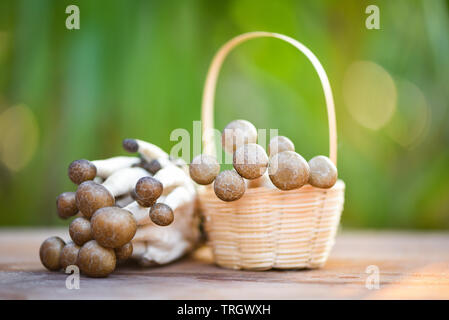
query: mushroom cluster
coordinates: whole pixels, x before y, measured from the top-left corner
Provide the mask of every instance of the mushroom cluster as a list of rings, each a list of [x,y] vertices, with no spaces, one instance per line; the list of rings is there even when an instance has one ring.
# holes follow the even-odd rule
[[[150,226],[159,227],[169,226],[175,219],[175,210],[195,198],[194,185],[186,172],[188,168],[183,160],[173,159],[159,147],[144,141],[133,139],[124,139],[123,146],[126,151],[140,154],[140,157],[130,156],[120,156],[102,160],[90,161],[83,159],[74,161],[69,165],[68,174],[71,181],[78,185],[76,192],[64,192],[58,196],[56,202],[58,215],[63,219],[74,217],[69,226],[70,241],[66,242],[58,237],[50,237],[43,242],[40,248],[40,258],[43,265],[49,270],[56,271],[71,265],[77,265],[83,274],[92,277],[105,277],[114,271],[118,263],[133,256],[133,245],[132,241],[139,229]]]
[[[189,171],[192,179],[200,185],[207,185],[213,183],[214,191],[218,198],[228,202],[240,199],[248,188],[263,186],[270,187],[275,187],[281,190],[291,190],[300,188],[307,183],[318,188],[331,188],[336,182],[338,178],[337,168],[329,158],[321,155],[313,158],[308,162],[299,154],[295,150],[293,142],[285,136],[276,136],[269,141],[268,154],[257,142],[257,130],[255,126],[246,120],[234,120],[225,127],[222,133],[222,146],[225,151],[233,154],[233,169],[220,172],[220,165],[213,155],[201,154],[195,157],[190,165]]]

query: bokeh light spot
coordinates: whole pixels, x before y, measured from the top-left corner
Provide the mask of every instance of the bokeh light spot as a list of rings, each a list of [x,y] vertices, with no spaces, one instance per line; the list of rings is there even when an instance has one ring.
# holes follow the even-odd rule
[[[387,128],[389,134],[391,138],[404,147],[410,148],[420,143],[424,138],[427,132],[430,122],[430,109],[423,93],[417,86],[410,82],[405,80],[397,81],[398,95],[398,101],[395,115]]]
[[[392,117],[395,111],[397,96],[395,84],[392,78],[386,70],[374,62],[366,61],[357,61],[350,66],[345,75],[343,85],[343,95],[346,107],[353,118],[361,125],[367,128],[377,130],[385,126]]]
[[[26,106],[19,105],[8,108],[0,114],[0,159],[9,170],[18,171],[27,165],[32,158],[36,150],[38,141],[39,131],[36,119],[32,111]]]

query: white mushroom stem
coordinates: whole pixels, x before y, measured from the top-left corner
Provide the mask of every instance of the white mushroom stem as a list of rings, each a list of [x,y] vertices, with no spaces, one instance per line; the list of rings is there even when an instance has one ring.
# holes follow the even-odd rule
[[[137,152],[141,154],[144,159],[149,162],[154,159],[156,159],[161,163],[162,159],[167,159],[167,161],[169,157],[168,153],[167,153],[157,146],[148,142],[136,139],[135,140],[138,146],[138,148]]]
[[[104,179],[98,176],[96,176],[93,180],[93,182],[100,184],[102,184],[104,180]]]
[[[139,167],[133,167],[131,168],[124,168],[117,171],[110,176],[104,181],[102,185],[115,197],[121,196],[130,192],[134,189],[135,185],[140,178],[151,175],[147,171]]]
[[[122,208],[125,207],[133,202],[134,200],[131,195],[132,194],[126,194],[122,196],[116,198],[115,204],[118,206]]]
[[[167,194],[171,192],[175,188],[179,186],[188,184],[192,184],[190,177],[186,174],[184,170],[174,165],[170,165],[158,171],[154,176],[154,178],[161,182],[163,186],[164,190],[163,194]]]
[[[151,223],[151,220],[149,216],[149,212],[151,208],[141,206],[135,201],[133,201],[125,207],[122,208],[125,209],[132,213],[136,220],[139,226],[144,225]],[[164,202],[165,198],[166,197],[162,196],[155,202],[159,203],[160,202]]]
[[[132,258],[136,259],[140,259],[145,253],[147,248],[147,245],[145,241],[138,241],[134,242],[133,243],[133,247]]]
[[[185,187],[181,186],[182,187],[178,187],[171,192],[165,199],[163,203],[167,205],[174,211],[178,208],[187,203],[191,202],[194,198],[194,194]]]
[[[108,159],[100,160],[95,160],[91,162],[96,166],[97,172],[97,176],[105,179],[112,175],[115,172],[121,169],[126,168],[132,167],[133,165],[138,164],[141,160],[137,157],[121,156],[113,157]]]
[[[149,219],[149,209],[151,208],[146,208],[141,206],[135,201],[134,201],[129,204],[126,206],[122,208],[132,213],[136,220],[139,226],[140,225],[145,224]]]

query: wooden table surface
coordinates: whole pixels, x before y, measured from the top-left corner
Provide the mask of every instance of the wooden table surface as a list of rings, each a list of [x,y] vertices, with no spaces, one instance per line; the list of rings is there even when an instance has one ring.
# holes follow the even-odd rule
[[[39,262],[38,251],[41,242],[50,235],[58,235],[67,238],[67,232],[61,229],[0,229],[0,299],[7,299],[418,299],[449,299],[449,233],[387,232],[348,231],[339,233],[337,242],[325,267],[319,270],[251,272],[222,269],[213,264],[210,250],[206,247],[201,248],[189,257],[170,265],[147,269],[132,265],[122,266],[106,279],[99,279],[81,277],[79,290],[68,290],[64,284],[68,275],[61,272],[47,272]],[[366,283],[371,274],[366,272],[368,266],[378,266],[380,285],[379,289],[368,289]]]

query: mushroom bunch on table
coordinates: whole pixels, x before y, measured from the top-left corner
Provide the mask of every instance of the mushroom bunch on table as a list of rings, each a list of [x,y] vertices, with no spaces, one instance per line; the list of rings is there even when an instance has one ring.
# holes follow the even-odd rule
[[[258,133],[256,127],[247,120],[234,120],[225,127],[222,133],[222,146],[225,151],[233,155],[233,169],[220,171],[220,166],[217,160],[213,155],[201,154],[194,158],[189,169],[191,178],[200,185],[207,185],[213,183],[214,191],[219,199],[229,202],[238,200],[243,196],[247,188],[263,186],[287,191],[300,188],[307,183],[318,188],[331,188],[336,182],[338,178],[337,168],[328,157],[320,155],[313,158],[308,162],[296,151],[293,142],[285,136],[275,136],[269,141],[268,154],[257,142]]]
[[[70,265],[77,265],[83,274],[93,277],[103,277],[112,273],[120,262],[131,258],[146,266],[168,263],[179,258],[194,248],[200,237],[198,225],[199,221],[196,209],[196,193],[194,184],[188,174],[187,164],[180,159],[173,159],[165,151],[150,143],[135,139],[124,139],[123,146],[126,151],[139,154],[139,156],[120,156],[102,160],[90,161],[83,159],[74,161],[69,165],[68,174],[71,181],[78,185],[76,191],[63,193],[57,197],[57,213],[63,219],[74,217],[69,226],[70,241],[65,241],[58,237],[51,237],[44,241],[40,248],[40,257],[43,264],[47,269],[54,271],[64,269]]]

